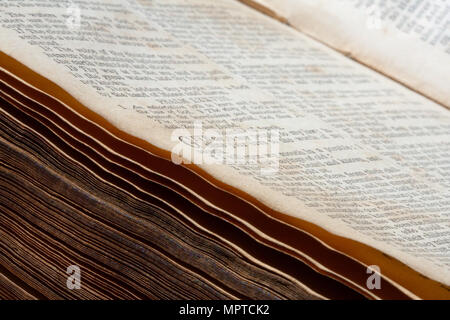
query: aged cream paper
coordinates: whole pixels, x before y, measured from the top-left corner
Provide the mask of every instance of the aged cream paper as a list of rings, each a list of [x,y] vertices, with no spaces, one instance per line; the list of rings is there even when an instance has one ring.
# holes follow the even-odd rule
[[[409,1],[379,0],[250,0],[270,9],[286,20],[297,29],[371,67],[436,101],[450,109],[450,0],[413,0]]]
[[[0,4],[0,49],[62,87],[81,102],[119,128],[168,151],[180,143],[173,136],[174,129],[193,128],[199,121],[205,129],[279,130],[281,140],[278,172],[261,174],[261,166],[234,163],[198,165],[213,176],[254,196],[274,209],[316,224],[336,234],[363,242],[397,258],[422,273],[445,284],[450,284],[449,266],[450,208],[450,113],[441,106],[281,24],[235,1],[120,1],[76,1],[60,2],[27,0],[22,2],[5,1]]]

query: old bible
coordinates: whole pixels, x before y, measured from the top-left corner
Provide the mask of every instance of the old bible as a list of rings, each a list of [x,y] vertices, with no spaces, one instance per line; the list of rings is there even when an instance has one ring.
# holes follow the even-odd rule
[[[0,4],[0,298],[9,299],[450,299],[450,46],[450,3],[446,1],[382,1],[160,0],[63,0],[4,0]]]

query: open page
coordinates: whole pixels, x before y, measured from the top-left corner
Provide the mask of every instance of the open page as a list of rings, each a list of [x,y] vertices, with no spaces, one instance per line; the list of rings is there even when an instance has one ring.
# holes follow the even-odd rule
[[[430,98],[450,108],[450,92],[449,88],[450,78],[450,1],[428,0],[397,1],[393,0],[334,0],[330,1],[312,0],[250,0],[249,3],[256,3],[269,9],[286,20],[290,24],[303,32],[396,80]]]
[[[290,28],[236,1],[100,1],[88,2],[75,0],[62,3],[28,0],[23,2],[3,1],[0,6],[0,50],[59,85],[79,101],[120,129],[168,151],[179,150],[181,145],[201,146],[190,160],[216,178],[251,195],[272,208],[293,217],[314,223],[331,232],[372,246],[396,258],[429,277],[448,285],[450,281],[449,229],[450,167],[450,114],[445,108],[318,43]],[[239,160],[214,144],[202,143],[210,140],[221,141],[227,129],[262,132],[274,138],[269,161]],[[213,145],[216,151],[204,148]]]

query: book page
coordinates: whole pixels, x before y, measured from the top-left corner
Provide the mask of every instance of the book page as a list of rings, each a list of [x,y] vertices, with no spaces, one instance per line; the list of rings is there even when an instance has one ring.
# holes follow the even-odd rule
[[[382,0],[334,0],[330,1],[312,0],[250,0],[245,2],[250,4],[256,3],[271,10],[299,30],[396,80],[430,98],[450,108],[450,92],[449,88],[450,78],[450,0],[414,0],[410,1]]]
[[[111,1],[68,1],[63,3],[44,0],[11,1],[0,3],[0,50],[56,83],[82,103],[117,127],[160,148],[171,151],[183,145],[195,145],[200,159],[190,160],[216,178],[251,195],[275,210],[316,224],[335,234],[363,242],[396,258],[429,277],[450,285],[449,265],[450,209],[450,113],[445,108],[318,43],[290,28],[236,1]],[[270,134],[278,142],[270,161],[247,159],[241,162],[214,144],[202,144],[210,140],[219,141],[228,129],[241,130],[244,136],[255,131]],[[204,146],[216,146],[216,154]],[[257,144],[247,140],[246,147]],[[212,130],[216,135],[207,134],[205,130]]]

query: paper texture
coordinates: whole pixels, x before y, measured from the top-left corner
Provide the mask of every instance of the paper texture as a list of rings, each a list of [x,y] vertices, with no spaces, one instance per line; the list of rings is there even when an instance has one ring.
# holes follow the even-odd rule
[[[330,1],[316,0],[249,0],[270,9],[294,27],[357,60],[391,77],[426,96],[450,108],[450,92],[449,88],[450,78],[450,0],[413,0],[409,1],[383,0],[334,0]]]
[[[280,130],[280,147],[279,170],[271,175],[261,174],[261,167],[242,164],[198,164],[215,177],[252,195],[276,210],[314,223],[336,234],[363,242],[393,256],[433,279],[449,285],[450,195],[450,114],[446,109],[285,26],[235,1],[96,1],[92,2],[78,1],[59,2],[26,0],[21,2],[3,1],[0,6],[0,49],[62,87],[84,104],[119,128],[168,151],[180,142],[170,139],[174,130],[193,127],[200,120],[203,127],[221,130],[228,128]]]

